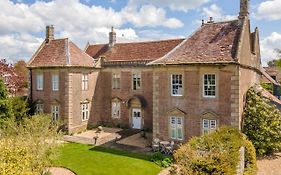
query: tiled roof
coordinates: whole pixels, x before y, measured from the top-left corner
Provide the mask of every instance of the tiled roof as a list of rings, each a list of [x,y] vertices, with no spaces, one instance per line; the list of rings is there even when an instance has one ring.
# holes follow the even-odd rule
[[[275,80],[268,74],[268,70],[265,68],[260,67],[262,68],[260,69],[262,74],[261,81],[265,83],[272,83],[276,85],[279,85],[279,83]]]
[[[55,67],[66,66],[89,67],[93,67],[93,59],[76,46],[73,42],[69,41],[66,37],[66,39],[59,39],[51,40],[47,44],[44,40],[44,42],[35,54],[28,64],[28,67]]]
[[[179,64],[202,63],[217,63],[234,62],[235,60],[238,42],[240,35],[240,27],[238,23],[238,19],[233,21],[222,22],[216,23],[209,23],[204,25],[172,51],[163,57],[149,64],[149,65],[166,64]]]
[[[112,48],[108,48],[108,44],[102,45],[89,45],[87,49],[86,48],[86,53],[95,58],[102,56],[105,58],[105,61],[130,61],[155,60],[162,57],[169,52],[184,40],[182,39],[173,39],[173,40],[151,41],[146,42],[124,43],[119,43],[115,44]]]

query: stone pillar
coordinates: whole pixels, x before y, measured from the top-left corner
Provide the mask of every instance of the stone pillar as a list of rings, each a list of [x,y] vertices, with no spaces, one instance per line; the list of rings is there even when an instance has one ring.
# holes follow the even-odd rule
[[[241,130],[240,121],[240,92],[239,79],[240,75],[239,68],[237,65],[235,72],[231,77],[231,89],[230,93],[231,97],[231,126],[232,126]]]
[[[159,76],[154,71],[153,76],[153,138],[158,138],[160,133],[159,132]]]
[[[66,102],[65,106],[66,110],[65,110],[66,112],[65,117],[66,115],[66,120],[68,129],[68,133],[71,133],[71,131],[73,127],[73,111],[72,113],[73,105],[73,99],[72,82],[73,84],[72,79],[72,73],[67,72],[66,85],[65,84],[66,89],[65,91],[66,93],[65,98]]]

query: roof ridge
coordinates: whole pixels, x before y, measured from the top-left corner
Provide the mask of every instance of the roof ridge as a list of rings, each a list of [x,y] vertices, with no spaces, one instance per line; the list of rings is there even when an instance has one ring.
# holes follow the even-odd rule
[[[234,22],[238,22],[240,20],[238,19],[234,19],[232,20],[220,21],[211,23],[207,23],[209,22],[203,24],[203,28],[205,26],[217,24],[228,23]]]
[[[175,39],[171,39],[155,40],[142,41],[128,42],[123,42],[117,43],[114,45],[127,44],[134,44],[149,43],[154,43],[165,42],[172,41],[183,40],[186,38],[173,38]],[[108,45],[106,44],[91,44],[88,46],[95,46],[104,45]]]

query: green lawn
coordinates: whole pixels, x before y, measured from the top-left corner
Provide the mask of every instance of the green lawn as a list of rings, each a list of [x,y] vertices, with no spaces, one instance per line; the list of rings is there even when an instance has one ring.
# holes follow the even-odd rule
[[[79,175],[157,175],[161,170],[161,168],[152,162],[149,161],[149,157],[144,155],[138,155],[133,153],[121,151],[105,148],[72,143],[63,145],[59,149],[59,155],[58,160],[54,163],[58,166],[66,167],[77,173]]]

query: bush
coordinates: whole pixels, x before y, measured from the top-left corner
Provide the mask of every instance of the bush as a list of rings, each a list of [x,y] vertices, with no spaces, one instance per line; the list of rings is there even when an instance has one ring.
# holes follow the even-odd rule
[[[258,155],[269,155],[273,153],[281,150],[281,112],[277,109],[275,105],[270,104],[270,102],[262,97],[260,93],[258,93],[252,88],[247,92],[247,96],[246,105],[244,111],[244,118],[243,131],[248,137],[252,142],[256,149]]]
[[[255,150],[252,144],[247,140],[245,135],[241,134],[238,130],[230,127],[223,127],[210,134],[199,137],[195,137],[191,139],[188,143],[180,147],[174,154],[175,164],[176,165],[172,166],[171,173],[175,175],[207,175],[236,174],[236,170],[238,165],[240,161],[240,156],[239,149],[243,146],[245,149],[245,174],[252,175],[256,173],[256,159]]]
[[[1,137],[0,138],[0,174],[7,175],[21,174],[32,175],[36,175],[42,173],[46,167],[50,166],[52,162],[55,158],[56,148],[58,144],[58,139],[59,135],[56,133],[57,126],[51,122],[50,116],[46,115],[47,116],[34,116],[30,118],[24,118],[20,123],[16,122],[12,119],[5,121],[5,127],[0,130]]]
[[[153,154],[151,158],[151,161],[158,165],[158,166],[166,168],[170,166],[171,166],[172,162],[172,158],[170,156],[164,155],[160,152],[157,152]]]
[[[28,103],[28,99],[25,97],[13,97],[11,99],[10,98],[12,107],[13,113],[14,117],[15,115],[15,120],[18,122],[23,120],[24,118],[28,117],[29,110]]]

